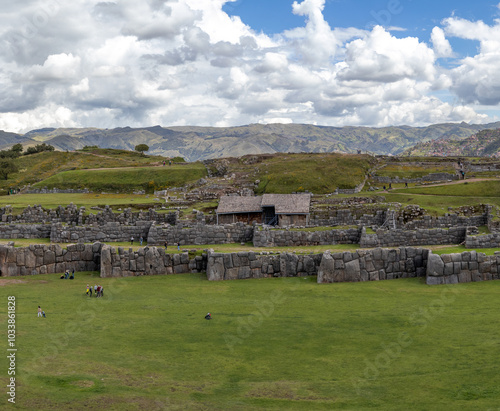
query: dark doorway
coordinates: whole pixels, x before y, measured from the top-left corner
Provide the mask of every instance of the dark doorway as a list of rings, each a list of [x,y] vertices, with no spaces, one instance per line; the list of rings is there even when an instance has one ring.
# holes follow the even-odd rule
[[[263,208],[264,220],[264,224],[270,225],[274,226],[278,224],[278,217],[275,212],[275,207],[273,206],[266,206],[264,207]]]

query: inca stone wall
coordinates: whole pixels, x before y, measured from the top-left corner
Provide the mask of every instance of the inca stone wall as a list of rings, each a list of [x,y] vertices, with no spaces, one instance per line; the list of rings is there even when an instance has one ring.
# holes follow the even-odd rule
[[[160,224],[169,224],[176,225],[178,217],[178,212],[160,213],[151,208],[146,211],[142,211],[134,213],[129,208],[120,213],[114,213],[109,205],[93,214],[86,214],[86,208],[82,207],[78,208],[72,203],[66,207],[59,206],[55,209],[45,209],[39,205],[35,206],[28,206],[20,215],[12,215],[12,207],[8,206],[0,208],[1,221],[5,223],[61,223],[82,225],[99,224],[103,224],[111,222],[117,222],[121,224],[132,225],[139,221],[154,221]]]
[[[358,207],[360,206],[349,209],[340,209],[336,207],[329,207],[325,210],[316,210],[310,215],[309,225],[314,226],[343,226],[356,225],[379,226],[383,224],[386,219],[386,209],[375,209],[371,206],[367,207]]]
[[[100,263],[100,258],[101,244],[98,243],[94,244],[83,244],[69,245],[66,250],[57,245],[31,245],[25,248],[16,248],[13,246],[6,246],[0,245],[0,276],[7,276],[29,275],[40,274],[61,273],[66,270],[85,271],[95,271],[99,269]]]
[[[432,173],[420,178],[408,179],[404,178],[383,176],[373,176],[374,181],[381,183],[389,184],[390,183],[394,184],[401,183],[418,183],[439,181],[458,180],[459,176],[455,174],[445,173]]]
[[[496,206],[487,205],[487,226],[490,232],[495,233],[500,233],[500,208]]]
[[[74,226],[70,226],[59,223],[53,225],[50,235],[51,241],[59,243],[78,242],[128,242],[132,236],[137,243],[142,235],[144,241],[148,236],[151,222],[146,221],[138,222],[134,225],[123,225],[117,222],[109,222],[101,225],[96,223],[92,225]]]
[[[52,227],[50,224],[4,224],[0,226],[0,238],[9,239],[34,239],[49,238],[51,233]]]
[[[360,240],[361,230],[357,228],[345,229],[338,229],[315,231],[299,231],[289,230],[263,229],[255,228],[253,236],[253,246],[258,247],[307,246],[318,245],[347,244],[358,244]]]
[[[483,253],[479,253],[475,251],[467,251],[461,253],[442,255],[436,255],[429,251],[426,282],[428,285],[451,284],[490,280],[496,279],[500,279],[500,253],[496,252],[494,256],[487,256]]]
[[[297,255],[293,253],[283,253],[275,255],[264,253],[245,252],[231,253],[213,253],[213,251],[209,251],[206,271],[208,280],[212,281],[272,277],[292,277],[316,275],[323,254]]]
[[[385,230],[381,229],[377,230],[375,234],[366,234],[366,230],[364,227],[361,235],[360,244],[361,248],[388,247],[410,246],[425,245],[436,245],[459,244],[466,240],[466,227],[457,227],[448,229],[430,229],[402,230],[398,229],[394,230]]]
[[[481,172],[496,171],[500,171],[500,163],[481,164],[477,164],[467,163],[466,166],[466,170],[469,172]]]
[[[198,224],[185,226],[180,224],[164,227],[156,225],[151,226],[147,240],[149,245],[163,245],[166,240],[169,244],[180,243],[180,245],[214,244],[237,243],[248,242],[252,241],[254,228],[242,223],[234,223],[236,224],[218,225],[214,225]]]
[[[146,247],[135,250],[95,243],[70,245],[65,250],[58,245],[34,245],[24,248],[0,245],[0,276],[16,276],[57,273],[62,273],[66,270],[85,271],[101,271],[101,277],[116,277],[189,273],[206,271],[208,279],[212,281],[222,280],[276,277],[317,276],[317,283],[373,281],[426,276],[426,283],[430,285],[449,284],[500,279],[500,252],[496,252],[493,257],[474,251],[467,251],[459,254],[437,255],[426,249],[409,247],[402,247],[395,249],[384,249],[380,248],[350,252],[298,255],[294,253],[271,254],[267,253],[243,252],[223,254],[211,251],[191,258],[188,253],[169,255],[163,248]]]
[[[38,188],[34,188],[26,190],[25,194],[57,194],[78,193],[82,193],[86,194],[91,192],[87,189],[64,189],[52,188],[50,189],[46,187],[39,189]]]
[[[377,248],[373,250],[359,250],[355,252],[332,253],[328,252],[324,252],[318,272],[317,283],[370,281],[384,280],[402,278],[420,277],[425,276],[427,263],[428,250],[418,248],[403,247],[396,249],[385,249]]]
[[[500,233],[493,233],[491,234],[480,235],[474,236],[467,236],[465,243],[466,248],[472,249],[477,248],[496,248],[500,247]]]
[[[115,248],[108,245],[103,245],[101,252],[101,277],[121,277],[143,275],[155,275],[176,274],[198,272],[206,271],[206,256],[197,256],[190,259],[188,253],[176,254],[173,255],[167,254],[163,248],[149,247],[139,248],[138,250],[128,249],[121,247]]]
[[[401,227],[407,230],[440,228],[463,227],[472,226],[479,227],[487,224],[488,219],[487,214],[471,216],[462,216],[455,214],[448,214],[445,216],[436,217],[428,216],[423,216],[419,219],[415,219],[406,223]]]

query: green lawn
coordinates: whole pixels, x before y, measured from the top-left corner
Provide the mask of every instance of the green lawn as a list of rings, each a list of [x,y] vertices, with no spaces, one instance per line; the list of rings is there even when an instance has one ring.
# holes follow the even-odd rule
[[[500,180],[490,180],[488,181],[480,181],[472,182],[464,181],[458,184],[452,184],[429,187],[415,187],[404,190],[405,192],[415,194],[447,196],[457,196],[480,197],[500,197]]]
[[[386,202],[397,202],[405,205],[412,204],[416,204],[426,209],[430,214],[439,215],[443,215],[449,212],[447,207],[452,207],[469,206],[483,204],[490,204],[500,206],[500,180],[488,180],[490,181],[470,182],[465,181],[459,184],[453,184],[436,186],[432,187],[418,186],[408,188],[404,188],[400,185],[392,190],[385,192],[378,191],[374,192],[365,191],[362,195],[373,196],[383,195]]]
[[[6,193],[8,188],[24,187],[27,184],[34,184],[62,172],[72,170],[101,168],[114,167],[133,167],[158,164],[165,158],[154,156],[143,156],[136,152],[121,150],[102,150],[96,149],[93,153],[77,151],[78,152],[64,152],[60,151],[44,152],[20,157],[14,160],[19,170],[19,171],[8,176],[8,180],[0,180],[0,193]]]
[[[101,279],[91,273],[78,273],[74,281],[59,280],[57,274],[10,278],[21,282],[2,284],[2,296],[16,296],[17,400],[16,409],[29,410],[79,409],[144,410],[252,410],[256,409],[433,410],[461,410],[496,409],[500,401],[500,367],[498,363],[500,332],[496,325],[500,308],[500,281],[444,286],[426,286],[421,279],[318,285],[315,278],[294,278],[208,282],[202,274]],[[101,283],[105,288],[105,297],[100,299],[85,297],[86,283]],[[0,362],[0,384],[7,385],[7,360],[4,354]],[[47,314],[47,318],[36,318],[36,308],[40,304]],[[0,316],[0,328],[7,330],[6,316]],[[212,312],[213,320],[204,321],[205,312]]]
[[[131,192],[138,189],[143,189],[151,192],[156,189],[162,189],[172,187],[181,187],[187,184],[193,183],[207,175],[206,169],[202,163],[191,163],[187,165],[174,165],[170,166],[122,168],[91,170],[76,170],[61,172],[42,181],[34,185],[34,187],[46,187],[51,188],[55,187],[63,189],[70,188],[87,188],[92,191],[110,191]]]
[[[452,164],[448,163],[439,165],[435,164],[419,166],[415,164],[399,164],[391,163],[379,169],[375,173],[375,175],[379,176],[406,178],[412,179],[415,178],[421,178],[432,173],[446,173],[455,174],[455,170]]]
[[[279,154],[263,161],[256,166],[251,164],[252,169],[258,169],[256,177],[260,182],[256,190],[257,194],[270,193],[287,193],[308,191],[317,194],[331,193],[337,188],[347,189],[355,187],[363,181],[367,172],[374,165],[374,160],[370,156],[356,155],[346,155],[331,153],[288,154]]]

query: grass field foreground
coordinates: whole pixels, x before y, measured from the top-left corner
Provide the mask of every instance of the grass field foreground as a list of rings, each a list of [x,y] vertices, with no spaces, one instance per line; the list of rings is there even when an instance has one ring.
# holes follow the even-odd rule
[[[500,331],[495,326],[500,305],[500,281],[429,287],[421,279],[318,285],[314,277],[210,282],[201,274],[100,279],[93,273],[77,273],[75,281],[59,280],[57,275],[42,275],[2,280],[2,294],[16,297],[17,397],[16,410],[88,409],[133,410],[186,409],[190,410],[319,409],[366,410],[376,408],[387,410],[490,409],[500,402],[500,367],[497,360]],[[90,298],[85,295],[86,283],[104,285],[104,298]],[[47,314],[47,318],[36,318],[36,308],[40,304]],[[2,356],[0,367],[7,370],[6,357]],[[6,329],[6,318],[1,316],[0,327]],[[212,314],[212,321],[203,320],[207,311]],[[3,372],[0,382],[6,386],[7,378]]]

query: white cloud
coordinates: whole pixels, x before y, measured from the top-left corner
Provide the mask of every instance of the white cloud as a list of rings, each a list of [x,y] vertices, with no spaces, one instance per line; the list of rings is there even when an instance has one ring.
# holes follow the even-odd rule
[[[344,80],[357,80],[383,82],[392,82],[407,78],[431,81],[435,75],[434,59],[435,60],[434,52],[416,38],[410,37],[399,39],[393,36],[380,26],[376,26],[364,38],[355,40],[346,45],[346,53],[345,64],[337,77]]]
[[[79,74],[81,60],[79,56],[74,56],[70,52],[69,54],[61,53],[62,54],[48,56],[46,60],[42,66],[36,64],[31,70],[30,77],[34,80],[63,80],[75,78]]]
[[[433,46],[435,52],[438,57],[453,57],[453,51],[451,46],[449,42],[446,38],[443,30],[439,27],[434,27],[431,33],[431,39]]]
[[[80,83],[71,86],[70,88],[71,94],[75,95],[89,91],[89,81],[87,77],[83,79],[79,82]]]
[[[500,79],[497,75],[500,64],[500,22],[492,24],[450,17],[434,28],[427,42],[404,35],[404,28],[396,27],[366,29],[330,27],[323,14],[325,7],[340,7],[336,3],[323,0],[302,0],[291,3],[290,12],[304,18],[303,24],[273,36],[257,32],[238,17],[230,16],[222,10],[228,0],[157,0],[108,2],[81,0],[62,2],[58,0],[32,0],[28,2],[11,3],[0,10],[0,43],[3,52],[0,56],[0,129],[22,131],[45,126],[92,126],[99,127],[165,125],[231,125],[275,121],[332,125],[381,125],[398,124],[423,125],[430,122],[461,121],[486,121],[487,117],[476,113],[487,105],[495,109],[500,103]],[[479,51],[466,59],[454,56],[450,42],[454,37],[479,42]],[[455,106],[449,104],[455,97],[460,103]]]
[[[451,70],[450,75],[453,83],[450,89],[454,92],[466,103],[471,104],[476,102],[485,105],[496,105],[500,104],[500,79],[498,75],[498,67],[500,67],[500,21],[496,20],[495,25],[490,26],[481,21],[473,22],[457,18],[449,18],[444,21],[445,28],[445,32],[452,36],[464,39],[479,41],[480,46],[478,54],[472,57],[467,57],[461,60],[459,66]]]
[[[292,40],[297,52],[303,59],[306,63],[319,64],[328,64],[335,56],[336,51],[340,43],[324,18],[322,12],[324,8],[325,0],[303,0],[300,4],[295,0],[292,6],[294,14],[306,16],[306,26],[285,32],[285,36]]]

